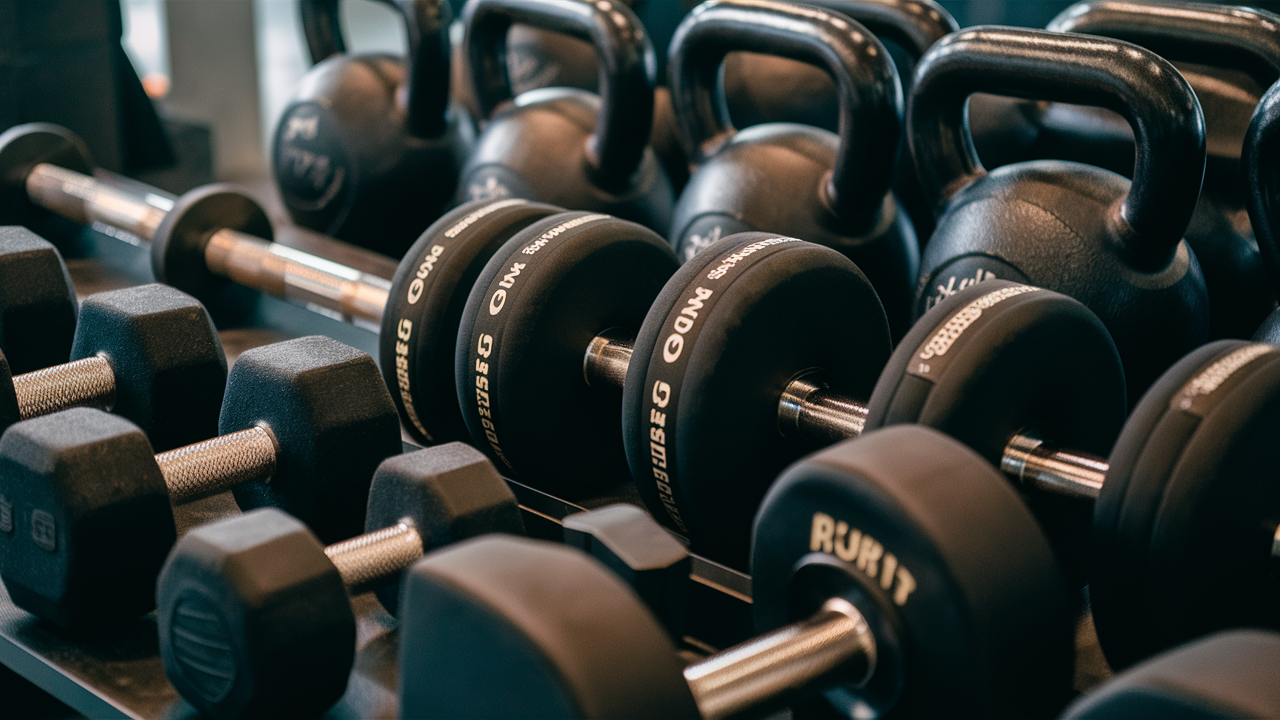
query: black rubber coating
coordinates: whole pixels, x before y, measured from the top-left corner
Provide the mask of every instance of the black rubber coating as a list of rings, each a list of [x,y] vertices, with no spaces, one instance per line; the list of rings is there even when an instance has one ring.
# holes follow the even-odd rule
[[[0,227],[0,344],[14,374],[20,374],[67,362],[77,321],[77,301],[69,274],[61,256],[54,246],[33,232],[23,227]]]
[[[936,431],[916,425],[877,430],[822,450],[788,469],[771,489],[756,520],[752,549],[753,611],[758,633],[813,614],[827,598],[842,597],[860,608],[876,635],[879,662],[869,684],[855,693],[874,709],[901,717],[939,717],[962,713],[976,717],[1048,717],[1069,698],[1073,663],[1073,595],[1059,571],[1048,542],[1018,496],[998,472],[966,446]]]
[[[1115,446],[1110,469],[1095,511],[1094,564],[1091,599],[1098,636],[1111,666],[1120,668],[1179,643],[1215,630],[1239,626],[1280,627],[1280,587],[1273,573],[1272,542],[1280,517],[1280,485],[1262,480],[1274,475],[1274,439],[1280,430],[1280,347],[1232,340],[1216,342],[1199,349],[1170,369],[1142,400]],[[1219,581],[1204,578],[1207,567]]]
[[[778,405],[787,382],[803,372],[817,370],[834,391],[856,398],[866,398],[891,348],[886,316],[869,281],[849,260],[830,248],[767,233],[745,233],[727,237],[686,263],[664,288],[639,331],[624,390],[624,442],[633,477],[646,504],[661,523],[690,538],[694,551],[743,569],[747,562],[751,520],[770,483],[785,466],[815,447],[812,443],[783,437],[778,428]]]
[[[156,283],[90,295],[81,306],[80,320],[71,351],[71,361],[101,355],[110,362],[115,382],[115,403],[112,410],[137,424],[149,437],[155,451],[162,452],[215,436],[227,377],[226,355],[216,330],[205,308],[194,298],[174,288]]]
[[[402,717],[488,718],[497,717],[656,718],[699,717],[680,662],[664,630],[623,582],[586,554],[559,544],[494,535],[459,544],[420,559],[406,574],[401,605],[415,609],[402,617],[400,632],[400,713]]]
[[[366,353],[329,338],[310,336],[251,349],[241,354],[230,371],[218,428],[222,435],[264,424],[274,433],[278,446],[275,474],[266,482],[241,483],[232,490],[241,509],[274,505],[299,518],[327,544],[363,533],[366,500],[374,471],[382,460],[402,451],[398,415],[373,359]]]
[[[256,201],[227,184],[213,184],[197,188],[179,197],[156,230],[151,247],[151,258],[153,273],[157,280],[181,289],[207,304],[215,300],[217,291],[230,281],[210,273],[205,258],[205,249],[212,234],[223,229],[235,230],[269,241],[273,238],[273,229],[267,213]]]
[[[417,439],[427,443],[466,439],[467,433],[458,404],[453,364],[459,325],[470,289],[487,261],[506,240],[532,222],[564,210],[554,206],[517,199],[471,202],[449,212],[430,226],[404,256],[394,276],[380,330],[379,347],[383,376],[406,426]]]
[[[669,245],[657,234],[639,225],[604,215],[574,212],[552,216],[533,224],[511,238],[488,262],[472,289],[460,326],[455,367],[458,395],[465,420],[475,442],[504,473],[549,492],[573,496],[586,489],[612,486],[628,476],[620,436],[621,395],[615,387],[589,387],[584,378],[584,358],[592,337],[612,328],[635,332],[660,289],[679,266]]]
[[[120,623],[148,612],[154,607],[154,581],[176,536],[167,488],[145,435],[128,420],[93,408],[76,408],[12,425],[0,439],[0,575],[13,602],[27,611],[69,629],[87,630]]]
[[[1235,630],[1214,635],[1160,655],[1115,677],[1072,704],[1062,715],[1063,719],[1091,718],[1125,720],[1139,718],[1194,720],[1217,718],[1280,718],[1280,688],[1274,680],[1275,667],[1280,666],[1280,634],[1258,630]]]
[[[881,374],[870,400],[866,429],[913,422],[938,429],[963,442],[998,467],[1006,445],[1016,432],[1034,435],[1057,447],[1106,457],[1125,422],[1127,405],[1123,367],[1114,343],[1099,318],[1079,302],[1061,294],[1003,280],[992,280],[965,287],[930,310],[904,338]],[[1024,495],[1043,524],[1072,579],[1083,583],[1088,557],[1086,540],[1091,523],[1092,503],[1033,492]]]
[[[32,226],[49,217],[51,213],[31,202],[26,190],[26,178],[37,164],[47,163],[91,176],[95,165],[83,140],[66,128],[48,123],[28,123],[14,126],[0,134],[0,224]]]
[[[346,587],[318,540],[301,522],[276,509],[265,508],[199,527],[184,535],[166,561],[156,589],[158,631],[165,674],[184,699],[212,718],[266,717],[311,717],[320,715],[343,695],[355,656],[356,626]]]
[[[479,451],[464,443],[452,442],[387,458],[377,467],[369,492],[366,532],[376,531],[407,520],[419,529],[426,552],[460,540],[492,532],[521,535],[525,532],[522,517],[515,496],[489,460]],[[398,574],[395,579],[376,588],[377,596],[387,610],[393,614],[397,611],[400,584]]]

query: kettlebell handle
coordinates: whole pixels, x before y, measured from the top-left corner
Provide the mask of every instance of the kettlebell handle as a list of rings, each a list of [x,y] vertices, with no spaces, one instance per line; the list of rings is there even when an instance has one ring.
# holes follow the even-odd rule
[[[587,155],[593,181],[605,188],[626,188],[642,160],[652,125],[656,64],[652,43],[635,13],[620,0],[548,0],[540,3],[521,0],[470,0],[462,11],[466,29],[465,50],[472,69],[470,78],[481,118],[489,118],[501,104],[514,98],[506,62],[507,30],[515,23],[564,34],[592,43],[598,58],[601,107],[593,134],[588,141]]]
[[[668,64],[669,81],[676,118],[687,156],[698,164],[711,157],[735,132],[717,87],[721,64],[730,51],[750,51],[798,60],[824,69],[834,81],[839,108],[839,148],[832,173],[824,190],[826,202],[839,219],[857,228],[871,223],[877,215],[888,192],[901,147],[903,97],[897,70],[883,45],[866,28],[846,16],[803,5],[757,0],[747,3],[713,0],[694,9],[679,25],[672,39]]]
[[[951,14],[934,0],[805,0],[805,4],[844,14],[861,24],[881,40],[895,43],[903,49],[911,59],[916,61],[935,43],[946,35],[959,29],[959,25]],[[910,78],[902,78],[905,85]]]
[[[1208,5],[1204,3],[1168,2],[1157,4],[1098,0],[1078,3],[1069,7],[1052,20],[1046,29],[1051,31],[1093,34],[1127,41],[1148,49],[1167,59],[1243,71],[1263,88],[1269,88],[1280,76],[1280,15],[1244,7]]]
[[[1197,205],[1206,159],[1205,123],[1199,102],[1185,79],[1171,64],[1150,51],[1127,42],[1091,36],[996,26],[966,28],[939,41],[919,62],[908,110],[908,138],[925,197],[940,216],[954,195],[986,174],[976,153],[966,122],[966,99],[979,92],[1038,100],[1056,101],[1107,108],[1125,116],[1135,133],[1135,164],[1132,185],[1109,220],[1129,259],[1142,266],[1159,266],[1171,258]]]
[[[410,134],[420,137],[436,137],[447,129],[446,113],[449,101],[450,51],[448,27],[452,17],[448,0],[381,0],[402,15],[406,24],[408,57],[406,64],[404,104],[407,112],[406,125]],[[340,0],[299,0],[299,11],[312,63],[318,63],[332,55],[347,52],[339,14]]]
[[[1263,262],[1274,288],[1280,288],[1280,81],[1265,93],[1256,108],[1245,138],[1242,153],[1242,167],[1243,181],[1247,190],[1247,209]]]

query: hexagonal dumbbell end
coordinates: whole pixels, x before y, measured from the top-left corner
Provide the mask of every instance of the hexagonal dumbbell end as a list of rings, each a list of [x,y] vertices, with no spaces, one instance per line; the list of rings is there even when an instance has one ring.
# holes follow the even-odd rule
[[[589,553],[620,576],[641,598],[677,642],[684,636],[688,584],[692,562],[684,546],[665,530],[645,511],[633,505],[615,504],[588,512],[573,514],[564,518],[565,543]]]
[[[464,443],[454,442],[388,458],[378,466],[370,490],[365,532],[373,532],[407,520],[420,529],[427,551],[464,539],[491,532],[523,535],[525,530],[516,498],[494,466],[483,453]],[[396,614],[399,595],[399,581],[384,583],[376,589],[378,598],[389,612]]]
[[[77,408],[15,424],[0,437],[0,574],[15,605],[74,630],[149,612],[154,600],[154,579],[176,534],[166,487],[145,435],[129,421],[97,410]]]
[[[269,427],[278,444],[274,474],[265,482],[242,483],[233,489],[241,509],[276,506],[304,521],[324,542],[335,542],[363,532],[364,511],[373,474],[383,459],[402,452],[398,414],[376,364],[368,354],[330,338],[310,336],[251,349],[240,355],[229,373],[218,429],[224,435],[262,425]]]
[[[166,675],[184,697],[203,712],[215,718],[317,715],[338,700],[345,690],[355,651],[355,621],[343,580],[316,537],[302,523],[280,511],[267,508],[197,528],[177,543],[160,576],[156,598],[161,649]]]
[[[196,299],[176,289],[157,283],[94,294],[83,302],[71,352],[72,360],[101,356],[109,362],[114,378],[114,411],[138,424],[160,452],[217,435],[217,423],[226,383],[227,363],[221,342],[207,311]],[[46,392],[56,393],[57,385],[51,383]]]
[[[62,258],[54,246],[24,227],[0,227],[0,344],[12,373],[18,374],[65,362],[68,357],[77,320],[77,304],[73,286]]]

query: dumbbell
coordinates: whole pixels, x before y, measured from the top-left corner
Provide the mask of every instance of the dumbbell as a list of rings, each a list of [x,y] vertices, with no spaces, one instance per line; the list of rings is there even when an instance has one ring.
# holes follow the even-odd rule
[[[241,508],[277,506],[301,518],[322,538],[351,537],[363,527],[365,500],[372,473],[381,460],[401,451],[398,420],[377,369],[369,355],[327,338],[307,337],[252,349],[242,353],[229,373],[219,426],[222,436],[156,455],[140,430],[126,419],[88,408],[76,408],[12,425],[0,439],[0,575],[15,605],[66,628],[83,629],[121,622],[154,608],[154,580],[176,535],[171,506],[232,489]]]
[[[354,659],[356,623],[348,596],[375,590],[394,613],[400,572],[427,551],[489,531],[523,535],[521,515],[512,492],[483,454],[461,443],[452,443],[388,458],[379,465],[370,487],[365,534],[324,547],[303,523],[272,507],[202,526],[183,536],[170,553],[156,587],[160,649],[166,674],[179,693],[203,713],[216,718],[319,715],[343,695]]]
[[[850,17],[797,4],[720,0],[699,5],[681,24],[672,40],[669,66],[674,107],[682,142],[695,169],[675,208],[669,238],[679,257],[685,261],[724,235],[759,230],[797,237],[841,250],[870,277],[885,308],[895,338],[905,333],[911,322],[913,290],[919,267],[919,246],[909,218],[890,188],[902,140],[902,91],[894,63],[878,39]],[[746,50],[809,62],[823,69],[835,81],[842,117],[840,135],[814,127],[791,124],[765,124],[735,134],[717,88],[720,68],[728,52]]]
[[[91,165],[82,142],[66,129],[46,124],[19,125],[0,135],[0,177],[8,179],[0,192],[0,208],[20,208],[23,218],[50,211],[84,222],[104,223],[135,236],[152,239],[152,264],[156,277],[207,302],[217,301],[219,290],[232,281],[380,332],[380,357],[384,375],[410,431],[427,443],[466,438],[452,377],[454,342],[467,291],[491,254],[517,230],[562,208],[515,198],[469,203],[450,211],[430,226],[407,252],[391,282],[270,241],[270,227],[265,214],[252,199],[225,186],[198,188],[171,203],[158,191],[143,195],[104,183],[84,174]]]
[[[406,717],[726,717],[822,691],[841,716],[1045,717],[1065,704],[1070,694],[1072,597],[1045,538],[1023,503],[991,466],[962,444],[928,428],[905,426],[877,431],[819,452],[790,468],[774,485],[756,520],[752,559],[753,617],[760,636],[685,667],[660,625],[615,576],[568,548],[514,538],[482,538],[460,543],[417,561],[402,578],[402,605],[416,610],[402,618],[400,630],[400,713]]]
[[[401,3],[387,2],[405,20],[409,58],[403,60],[382,54],[347,55],[340,21],[338,0],[301,0],[298,5],[313,66],[299,82],[299,90],[282,114],[273,139],[272,171],[286,208],[297,223],[399,259],[425,227],[451,206],[459,172],[476,134],[469,117],[449,104],[450,53],[448,31],[452,11],[445,0],[416,0]]]
[[[1090,718],[1162,718],[1177,717],[1212,718],[1275,717],[1280,715],[1280,700],[1274,680],[1274,669],[1280,662],[1280,633],[1257,630],[1237,630],[1216,634],[1167,652],[1121,673],[1072,703],[1062,715],[1063,719]]]
[[[78,310],[75,292],[63,259],[54,246],[26,228],[0,226],[0,347],[4,353],[11,373],[26,373],[67,361],[71,349]],[[0,209],[1,217],[7,217],[13,214]],[[0,208],[6,207],[5,198],[0,197]]]
[[[924,189],[939,223],[922,255],[916,310],[918,316],[944,296],[970,283],[999,278],[1045,287],[1076,298],[1098,314],[1113,336],[1123,359],[1131,404],[1172,363],[1208,338],[1209,302],[1194,251],[1181,239],[1195,209],[1205,165],[1205,125],[1196,95],[1175,68],[1149,50],[1119,40],[1093,41],[1070,34],[988,26],[964,29],[936,43],[919,63],[909,104],[908,141]],[[988,173],[975,155],[964,118],[965,99],[979,91],[1096,105],[1124,111],[1135,130],[1138,150],[1133,181],[1093,166],[1057,161],[1019,162]]]
[[[1246,205],[1262,261],[1273,288],[1280,287],[1280,216],[1277,212],[1274,194],[1280,183],[1280,174],[1276,173],[1277,164],[1274,160],[1277,142],[1280,138],[1280,82],[1269,89],[1258,104],[1248,129],[1241,157],[1244,182],[1246,187]],[[1254,341],[1280,343],[1280,310],[1272,312],[1253,334]]]
[[[215,434],[227,376],[226,359],[220,339],[203,305],[178,289],[150,284],[94,294],[82,302],[69,362],[18,375],[11,374],[5,361],[7,353],[0,353],[0,431],[19,421],[77,406],[107,408],[137,424],[158,450],[169,450]]]

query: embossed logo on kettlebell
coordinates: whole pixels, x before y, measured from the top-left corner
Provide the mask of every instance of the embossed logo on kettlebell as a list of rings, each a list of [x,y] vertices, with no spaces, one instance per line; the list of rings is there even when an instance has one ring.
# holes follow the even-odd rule
[[[275,145],[275,174],[285,200],[291,209],[306,212],[316,212],[339,206],[351,179],[347,159],[336,137],[326,109],[315,103],[299,103],[287,110],[278,130]]]

